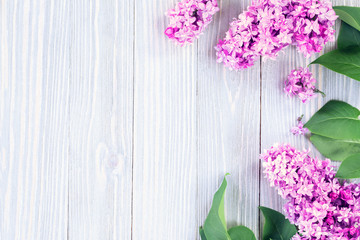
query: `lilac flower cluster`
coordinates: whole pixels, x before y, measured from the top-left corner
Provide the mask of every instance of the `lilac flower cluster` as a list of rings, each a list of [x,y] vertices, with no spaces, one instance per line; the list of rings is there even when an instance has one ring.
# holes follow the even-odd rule
[[[338,17],[332,7],[331,0],[292,0],[290,4],[292,6],[289,13],[293,29],[293,44],[297,46],[298,51],[302,53],[307,57],[316,52],[320,52],[325,44],[329,41],[334,41],[335,39],[333,26],[335,25],[335,21]]]
[[[239,18],[230,23],[230,27],[224,39],[219,41],[218,45],[216,46],[218,62],[223,62],[228,67],[235,70],[248,68],[254,64],[254,62],[260,58],[260,56],[265,56],[271,58],[275,58],[280,50],[286,46],[292,43],[292,35],[290,31],[289,23],[283,13],[282,9],[285,1],[277,1],[279,2],[274,4],[269,0],[263,0],[259,1],[254,1],[252,5],[248,7],[248,10],[238,16]]]
[[[316,88],[314,84],[316,80],[317,79],[313,78],[312,74],[308,68],[301,68],[301,67],[298,69],[292,70],[288,77],[288,78],[285,82],[285,87],[284,89],[287,94],[291,96],[298,96],[302,101],[304,103],[308,102],[312,98],[316,97],[316,92],[321,92],[316,89]]]
[[[192,43],[201,34],[208,24],[212,21],[212,17],[219,9],[217,4],[217,0],[184,0],[181,2],[177,2],[175,9],[169,9],[166,14],[170,19],[170,23],[165,32],[166,35],[177,44],[181,46]]]
[[[264,172],[269,181],[271,186],[275,186],[281,196],[287,200],[285,207],[286,214],[291,223],[296,224],[302,237],[298,235],[294,236],[293,240],[312,240],[317,239],[326,240],[350,240],[360,239],[360,185],[347,183],[342,186],[335,177],[335,171],[330,165],[330,160],[322,161],[316,158],[312,158],[308,155],[308,151],[301,152],[297,150],[289,145],[275,145],[261,156],[263,160]]]
[[[320,52],[323,46],[326,42],[334,40],[334,31],[333,27],[337,17],[332,7],[330,0],[254,0],[251,6],[229,25],[230,27],[224,39],[219,41],[218,45],[216,46],[218,62],[223,62],[228,68],[237,70],[248,68],[254,64],[261,56],[274,59],[283,48],[291,44],[296,45],[299,51],[308,56],[315,52]]]

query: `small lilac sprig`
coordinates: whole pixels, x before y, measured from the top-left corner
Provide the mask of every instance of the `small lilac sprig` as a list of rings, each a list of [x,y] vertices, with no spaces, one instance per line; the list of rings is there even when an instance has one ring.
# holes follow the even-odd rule
[[[212,20],[212,16],[219,10],[217,0],[184,0],[177,3],[174,9],[169,9],[166,14],[170,18],[170,23],[164,32],[166,36],[167,36],[177,44],[181,46],[193,43],[192,42],[203,32],[206,27]]]
[[[297,119],[297,126],[296,126],[292,128],[291,127],[291,132],[296,136],[300,135],[304,135],[310,131],[306,128],[304,128],[304,125],[302,121],[304,115],[302,115],[298,118]]]
[[[316,88],[314,84],[316,81],[309,69],[300,67],[300,68],[293,70],[292,70],[287,79],[285,82],[285,86],[284,91],[290,96],[298,96],[301,100],[303,103],[307,103],[310,99],[317,97],[316,93],[320,93],[324,96],[326,95],[325,94]]]
[[[360,238],[360,185],[346,182],[342,186],[335,177],[335,172],[328,159],[322,161],[316,158],[312,158],[308,155],[308,151],[301,152],[287,144],[273,146],[262,155],[264,172],[271,186],[275,186],[279,193],[287,202],[284,207],[288,219],[298,227],[300,235],[295,236],[292,240],[311,240],[315,239],[344,240],[350,239],[355,240]]]

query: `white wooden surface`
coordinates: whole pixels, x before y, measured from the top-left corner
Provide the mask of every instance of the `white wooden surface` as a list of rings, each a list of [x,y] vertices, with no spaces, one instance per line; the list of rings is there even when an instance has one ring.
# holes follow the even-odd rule
[[[260,204],[281,210],[282,201],[262,177],[258,154],[276,142],[289,142],[300,148],[313,148],[306,138],[292,136],[289,131],[301,114],[307,119],[329,99],[342,99],[360,108],[360,83],[318,66],[311,66],[321,88],[327,94],[326,98],[318,98],[305,105],[297,99],[289,99],[283,92],[282,83],[291,69],[308,64],[310,60],[303,57],[293,48],[286,49],[276,61],[259,61],[251,69],[240,72],[231,72],[216,62],[214,47],[228,28],[229,22],[247,7],[251,0],[220,0],[220,11],[200,39],[191,46],[182,48],[175,46],[165,38],[163,31],[169,23],[163,13],[175,5],[176,0],[105,0],[58,1],[54,0],[1,0],[0,6],[0,239],[119,239],[123,240],[164,239],[199,239],[198,227],[202,225],[211,204],[212,197],[226,172],[231,173],[226,198],[226,210],[229,227],[243,224],[253,229],[257,236],[261,235],[262,221],[257,208]],[[333,0],[336,5],[360,5],[357,0]],[[333,49],[335,44],[328,44],[325,51]]]

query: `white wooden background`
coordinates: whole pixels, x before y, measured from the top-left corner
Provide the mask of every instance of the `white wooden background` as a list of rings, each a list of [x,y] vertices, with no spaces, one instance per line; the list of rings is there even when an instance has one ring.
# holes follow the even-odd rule
[[[282,84],[291,69],[308,64],[311,60],[303,57],[290,47],[275,61],[259,61],[249,70],[234,73],[216,63],[214,46],[228,28],[228,23],[249,5],[250,0],[220,0],[220,11],[199,40],[190,47],[180,48],[168,41],[163,32],[169,22],[164,15],[167,9],[174,7],[176,0],[62,0],[0,0],[0,228],[0,240],[31,239],[119,239],[123,240],[198,239],[198,227],[202,225],[210,207],[213,195],[226,172],[231,173],[226,198],[226,210],[229,227],[242,224],[254,230],[257,236],[261,235],[262,220],[257,207],[263,205],[281,210],[282,201],[262,176],[258,154],[276,142],[289,142],[299,148],[313,148],[306,138],[292,136],[289,129],[296,124],[296,118],[305,113],[305,121],[329,99],[342,99],[360,108],[360,83],[318,66],[311,67],[326,98],[318,98],[305,105],[297,99],[290,99],[283,93]],[[334,0],[335,5],[360,5],[359,0]],[[335,43],[327,45],[325,51],[333,50]]]

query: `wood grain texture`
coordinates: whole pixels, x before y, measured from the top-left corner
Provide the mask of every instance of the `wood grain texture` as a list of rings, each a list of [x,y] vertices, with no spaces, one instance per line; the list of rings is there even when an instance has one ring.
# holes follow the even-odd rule
[[[133,92],[133,1],[97,1],[75,1],[72,5],[72,24],[71,67],[70,124],[70,159],[69,182],[69,239],[131,239],[131,208],[132,174]]]
[[[251,69],[237,72],[231,71],[222,64],[216,63],[216,52],[214,48],[220,39],[224,37],[226,32],[229,28],[229,23],[248,7],[251,1],[220,0],[220,12],[216,14],[212,23],[198,41],[198,70],[197,77],[198,81],[197,112],[197,145],[198,149],[197,160],[198,177],[197,190],[197,227],[203,224],[211,205],[213,194],[220,185],[225,173],[229,172],[231,175],[227,177],[228,183],[225,199],[226,217],[229,228],[240,224],[251,228],[258,236],[259,175],[259,164],[258,157],[259,153],[260,119],[260,65],[258,61]]]
[[[296,126],[296,119],[304,113],[304,123],[319,109],[328,101],[332,99],[342,100],[360,108],[360,98],[359,94],[360,86],[360,82],[354,80],[339,74],[333,72],[319,65],[311,65],[310,68],[317,80],[318,88],[326,93],[326,97],[322,99],[321,95],[317,98],[312,100],[308,103],[304,104],[297,98],[289,98],[283,91],[284,86],[283,83],[291,70],[300,67],[304,67],[323,53],[311,57],[311,59],[307,59],[297,51],[295,47],[288,47],[283,54],[274,61],[262,61],[262,96],[261,107],[262,111],[261,132],[261,145],[262,151],[269,148],[275,143],[289,143],[300,150],[307,149],[311,150],[311,155],[323,158],[320,154],[307,138],[299,136],[293,136],[290,132],[291,127]],[[260,204],[265,206],[273,208],[277,210],[282,210],[284,202],[273,188],[270,188],[268,182],[261,174]],[[360,6],[360,2],[356,0],[334,0],[332,5]],[[337,43],[328,43],[322,52],[327,52],[335,49]],[[335,28],[338,33],[340,20],[338,21]]]
[[[259,153],[277,142],[288,142],[300,149],[311,148],[315,156],[321,156],[306,138],[292,136],[290,130],[299,115],[305,114],[305,122],[329,99],[340,99],[360,108],[360,83],[319,66],[310,66],[318,82],[318,87],[327,94],[326,98],[319,97],[305,105],[295,98],[288,98],[283,91],[283,82],[293,68],[307,65],[313,59],[305,59],[291,46],[274,61],[260,61],[246,71],[232,72],[217,63],[214,47],[227,30],[232,19],[247,8],[251,1],[219,0],[221,10],[200,38],[190,47],[177,47],[162,34],[169,21],[164,15],[166,10],[175,6],[177,0],[122,0],[81,0],[77,1],[33,0],[1,0],[0,8],[0,239],[119,239],[123,240],[200,239],[197,228],[203,224],[211,205],[212,198],[226,172],[230,173],[225,203],[228,227],[242,224],[252,229],[260,238],[263,220],[259,220],[258,204],[281,210],[283,202],[274,190],[269,187],[261,172]],[[334,5],[347,5],[360,6],[359,0],[334,0]],[[326,46],[325,53],[335,47],[333,43]]]
[[[69,89],[69,36],[70,32],[69,23],[69,6],[67,2],[55,1],[45,1],[16,0],[12,1],[1,1],[0,8],[1,15],[0,40],[1,55],[0,60],[0,239],[67,239],[68,211],[68,158],[69,138],[68,134],[69,124],[68,103]]]
[[[176,1],[157,1],[137,0],[135,6],[135,75],[134,130],[133,213],[133,239],[195,239],[198,231],[196,224],[196,188],[198,172],[196,158],[196,92],[197,50],[196,45],[181,48],[175,45],[167,39],[163,33],[168,23],[168,19],[164,15],[166,10],[175,6]]]

